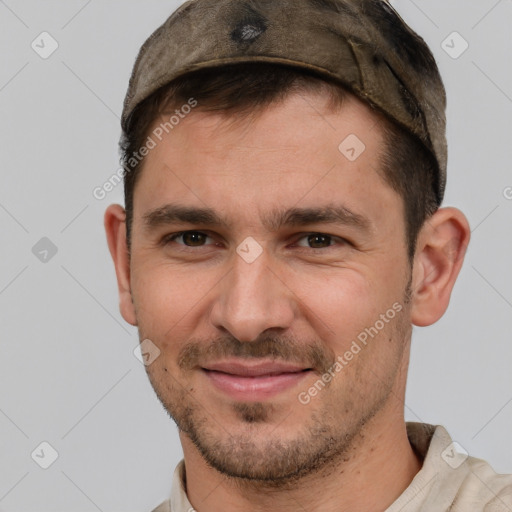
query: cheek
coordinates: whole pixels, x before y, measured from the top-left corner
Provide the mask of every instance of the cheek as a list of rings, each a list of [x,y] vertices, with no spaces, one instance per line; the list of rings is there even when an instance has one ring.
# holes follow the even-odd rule
[[[132,274],[132,292],[136,303],[139,328],[143,336],[156,340],[162,350],[175,350],[174,340],[181,339],[190,334],[190,329],[197,324],[197,316],[202,314],[207,302],[208,290],[212,289],[217,280],[207,272],[193,272],[183,269],[179,269],[168,264],[148,264],[135,268]]]
[[[377,296],[371,284],[362,272],[349,268],[339,268],[327,272],[317,269],[303,274],[300,278],[296,277],[297,294],[310,309],[329,325],[337,326],[341,324],[349,327],[352,323],[357,324],[357,319],[371,312],[374,306],[373,301],[377,301]]]
[[[337,353],[343,353],[361,333],[364,340],[364,331],[370,328],[378,322],[379,331],[387,331],[390,326],[388,321],[381,330],[381,315],[385,315],[390,309],[393,314],[393,304],[402,303],[402,289],[397,284],[396,277],[388,274],[378,278],[373,278],[363,271],[345,268],[347,269],[337,269],[327,275],[308,272],[303,279],[296,279],[294,290],[302,303],[302,314],[309,319],[309,323],[314,326],[315,330],[325,341],[330,340],[331,348]]]

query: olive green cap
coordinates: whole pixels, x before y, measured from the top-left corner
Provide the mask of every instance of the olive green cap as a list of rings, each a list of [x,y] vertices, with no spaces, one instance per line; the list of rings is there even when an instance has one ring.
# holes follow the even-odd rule
[[[376,108],[417,137],[438,163],[436,190],[439,205],[444,195],[447,159],[446,126],[446,94],[434,57],[424,41],[407,25],[385,0],[190,0],[180,6],[147,40],[141,48],[134,66],[123,108],[122,119],[123,124],[137,105],[160,88],[180,76],[193,71],[236,63],[265,62],[304,68],[338,82],[361,99]]]

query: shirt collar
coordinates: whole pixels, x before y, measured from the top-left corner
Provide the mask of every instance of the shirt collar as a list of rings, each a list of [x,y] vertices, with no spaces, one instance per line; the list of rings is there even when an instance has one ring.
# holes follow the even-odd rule
[[[422,423],[406,422],[408,439],[412,447],[424,462],[422,467],[410,484],[402,494],[385,512],[391,512],[419,510],[428,505],[430,510],[446,510],[453,501],[458,489],[469,471],[467,465],[463,463],[456,467],[452,467],[447,461],[453,441],[443,426],[435,426]],[[195,512],[186,495],[186,477],[184,460],[181,460],[174,471],[170,501],[165,502],[166,507],[170,504],[170,508],[158,509],[158,512]]]

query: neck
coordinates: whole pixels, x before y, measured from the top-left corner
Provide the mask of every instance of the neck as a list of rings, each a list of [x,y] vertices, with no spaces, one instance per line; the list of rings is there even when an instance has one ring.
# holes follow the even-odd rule
[[[188,497],[195,510],[212,512],[283,511],[296,511],[297,507],[312,512],[359,512],[363,510],[383,512],[401,495],[421,468],[422,462],[410,446],[402,413],[395,407],[395,414],[380,414],[367,423],[352,444],[349,458],[346,453],[341,460],[333,461],[332,465],[300,479],[299,483],[281,488],[274,486],[266,488],[260,482],[240,481],[225,476],[207,465],[185,433],[180,434],[184,452]]]

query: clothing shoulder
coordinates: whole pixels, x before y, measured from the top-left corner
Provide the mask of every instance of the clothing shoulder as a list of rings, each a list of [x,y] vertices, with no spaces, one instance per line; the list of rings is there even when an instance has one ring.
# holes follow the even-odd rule
[[[151,511],[152,512],[171,512],[170,502],[171,501],[167,500],[161,503],[161,504]]]
[[[460,510],[466,510],[468,505],[478,503],[482,508],[483,512],[512,512],[512,474],[500,474],[496,473],[489,463],[481,459],[469,457],[466,462],[468,470],[466,477],[463,481],[453,505],[454,512]]]

